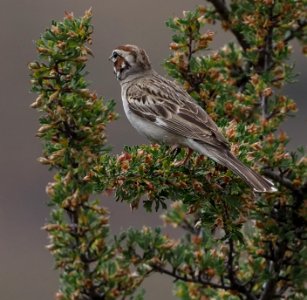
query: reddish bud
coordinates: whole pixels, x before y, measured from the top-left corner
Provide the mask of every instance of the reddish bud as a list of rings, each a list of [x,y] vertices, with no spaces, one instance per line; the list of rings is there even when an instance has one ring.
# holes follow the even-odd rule
[[[258,249],[257,248],[256,253],[258,256],[263,256],[265,254],[265,250],[263,249]]]
[[[127,171],[129,168],[129,162],[128,161],[125,161],[121,162],[121,167],[122,171]]]
[[[214,269],[213,268],[209,268],[206,270],[206,274],[210,277],[214,277],[216,273]]]
[[[58,41],[56,45],[59,49],[63,49],[66,45],[67,44],[63,41],[59,41],[59,43]]]
[[[28,64],[28,68],[31,70],[35,70],[40,68],[41,67],[39,63],[37,62],[32,62]]]
[[[51,197],[54,196],[55,192],[54,187],[55,189],[56,184],[54,183],[50,183],[50,181],[47,185],[45,191],[46,189],[46,193],[49,194],[47,195]]]
[[[151,154],[147,154],[145,158],[145,163],[148,164],[152,164],[153,160],[153,158]]]
[[[226,102],[228,103],[225,103],[224,107],[225,109],[226,114],[227,113],[231,113],[233,110],[233,103],[231,102]]]
[[[282,130],[279,136],[279,140],[283,143],[288,140],[288,138],[287,134],[283,131]]]
[[[128,153],[127,152],[123,152],[117,159],[118,162],[122,162],[128,160],[128,161],[131,160],[132,156]]]
[[[52,162],[48,159],[44,157],[41,157],[37,159],[38,161],[39,162],[46,165],[52,164]]]
[[[272,5],[274,2],[274,0],[263,0],[264,4],[268,5]]]
[[[267,97],[271,96],[273,92],[272,93],[272,88],[268,87],[263,90],[263,94],[266,98]]]
[[[37,47],[37,51],[40,53],[45,54],[50,53],[50,50],[46,48],[42,47]]]
[[[87,62],[88,58],[87,56],[80,56],[76,58],[75,61],[78,62]]]
[[[259,75],[257,74],[255,74],[251,76],[251,81],[253,85],[257,85],[259,82]]]
[[[203,186],[202,183],[196,180],[193,180],[192,185],[195,191],[196,190],[198,192],[199,192],[203,190]]]
[[[58,98],[60,91],[58,90],[56,91],[49,96],[49,100],[52,101],[56,100]]]
[[[294,179],[292,182],[293,186],[297,188],[299,188],[302,184],[302,183],[301,179],[297,178],[298,179]]]
[[[53,127],[53,126],[49,124],[46,124],[42,126],[38,129],[38,133],[43,133],[47,131]]]
[[[154,190],[154,186],[150,181],[146,180],[144,180],[144,182],[149,190]]]
[[[37,97],[35,101],[36,102],[34,102],[29,106],[32,108],[36,108],[41,107],[42,103],[43,96],[41,95]]]
[[[287,105],[287,109],[290,111],[296,111],[297,110],[297,106],[296,103],[292,102]]]
[[[52,25],[50,31],[55,34],[59,34],[61,32],[58,26]]]
[[[199,5],[198,8],[199,13],[202,14],[204,14],[208,11],[207,10],[206,6],[202,5]]]
[[[65,298],[64,294],[60,292],[57,292],[55,295],[55,299],[58,300],[64,300]]]
[[[180,47],[178,43],[173,42],[169,44],[171,45],[169,46],[171,50],[175,51],[179,49]]]
[[[92,7],[89,8],[89,9],[85,11],[85,13],[84,17],[88,19],[92,17]]]
[[[200,245],[202,242],[202,238],[199,236],[193,235],[192,238],[192,243],[196,245]]]
[[[272,144],[275,140],[275,138],[273,134],[271,133],[267,135],[265,139],[267,143],[268,142],[270,144]]]
[[[74,19],[74,15],[73,12],[69,12],[65,11],[64,14],[64,19],[73,20]]]

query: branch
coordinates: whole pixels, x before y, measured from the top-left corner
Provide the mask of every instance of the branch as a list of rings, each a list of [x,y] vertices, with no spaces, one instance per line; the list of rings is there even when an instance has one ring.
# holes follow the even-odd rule
[[[199,235],[199,228],[198,230],[195,226],[191,225],[191,223],[185,218],[181,224],[179,226],[183,229],[194,235]]]
[[[264,175],[273,180],[279,183],[283,186],[287,188],[293,192],[301,194],[302,192],[303,187],[299,189],[295,187],[289,179],[282,176],[282,175],[270,170],[266,169],[264,169],[263,172]]]
[[[228,208],[225,202],[226,201],[222,201],[224,209],[223,216],[222,214],[224,225],[224,229],[227,237],[228,235],[229,237],[228,241],[229,243],[229,248],[227,264],[228,274],[228,278],[230,282],[231,286],[231,289],[237,291],[241,293],[245,296],[247,300],[256,300],[255,296],[249,292],[245,285],[240,282],[235,275],[234,265],[235,247],[234,242],[229,231],[227,229],[227,223],[229,219],[230,221],[228,210]]]
[[[263,169],[263,174],[269,178],[279,183],[290,191],[291,191],[293,196],[294,200],[292,207],[292,221],[295,227],[304,226],[305,222],[304,218],[303,217],[299,215],[299,208],[303,205],[305,196],[307,193],[307,182],[303,184],[299,187],[294,186],[292,182],[287,178],[283,177],[282,174],[279,174],[273,171],[267,169]]]
[[[197,283],[205,286],[206,285],[210,286],[212,288],[228,290],[232,290],[233,289],[229,286],[222,284],[217,284],[207,280],[204,280],[198,277],[199,278],[184,276],[177,274],[175,270],[174,271],[170,271],[158,265],[153,264],[149,265],[156,271],[161,273],[166,274],[174,278],[176,279],[174,280],[180,280],[186,282]]]
[[[303,29],[304,29],[305,26],[307,26],[307,20],[302,20],[304,21],[298,21],[298,27],[295,29],[290,30],[290,32],[287,38],[284,39],[284,43],[286,44],[287,43],[294,38],[295,38],[297,33]]]
[[[275,289],[276,283],[277,281],[274,279],[270,279],[266,284],[264,290],[259,299],[260,300],[268,300],[272,299],[275,293]]]
[[[283,260],[287,246],[288,241],[283,241],[273,253],[272,252],[273,256],[272,259],[269,263],[269,272],[271,276],[271,277],[266,283],[263,291],[259,298],[259,300],[269,300],[273,298],[275,294],[276,290],[276,286],[278,282],[279,278],[279,274],[283,264]]]
[[[234,252],[234,245],[233,240],[230,236],[229,241],[229,245],[228,262],[227,261],[228,269],[228,275],[231,283],[233,284],[237,281],[236,280],[234,276],[233,260]]]
[[[200,284],[204,286],[208,286],[212,288],[218,289],[229,290],[236,290],[243,293],[246,297],[246,299],[251,300],[257,300],[257,298],[251,294],[242,286],[232,286],[234,285],[229,286],[224,284],[225,283],[221,284],[214,283],[210,281],[201,279],[199,275],[196,279],[194,276],[190,277],[186,276],[182,276],[176,273],[176,271],[170,271],[162,267],[157,265],[151,264],[150,266],[156,271],[161,273],[166,274],[172,277],[176,280],[182,280],[180,281],[195,283]]]
[[[270,7],[268,16],[271,25],[269,26],[267,34],[265,38],[265,43],[261,52],[261,54],[258,61],[258,65],[260,68],[259,72],[264,73],[269,69],[272,67],[273,45],[273,35],[274,21],[273,23],[274,17],[273,13],[274,9],[274,2]],[[260,101],[262,113],[262,118],[264,119],[268,119],[268,98],[266,95],[262,94],[260,98]]]
[[[224,1],[222,0],[208,0],[208,2],[212,3],[212,4],[216,10],[219,14],[222,20],[223,20],[231,25],[231,21],[230,12],[227,7]],[[235,36],[237,40],[241,46],[244,50],[248,49],[250,46],[246,41],[243,34],[239,31],[234,28],[230,27],[232,32]]]

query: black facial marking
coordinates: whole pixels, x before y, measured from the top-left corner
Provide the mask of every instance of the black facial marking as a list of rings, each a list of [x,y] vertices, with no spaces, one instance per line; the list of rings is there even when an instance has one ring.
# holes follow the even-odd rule
[[[121,72],[125,70],[127,70],[132,66],[126,61],[124,61],[124,66],[122,66],[120,70]]]
[[[116,70],[117,71],[121,72],[125,70],[130,68],[130,66],[128,62],[124,60],[124,58],[118,55],[118,56],[114,62],[114,66]]]

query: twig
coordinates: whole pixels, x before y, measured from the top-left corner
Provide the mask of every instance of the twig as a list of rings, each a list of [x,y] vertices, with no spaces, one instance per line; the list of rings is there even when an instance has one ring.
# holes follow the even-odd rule
[[[194,235],[198,235],[199,234],[199,230],[198,230],[193,226],[191,225],[189,221],[186,218],[184,219],[182,224],[180,224],[180,227],[185,230]]]
[[[213,288],[228,290],[229,290],[233,289],[231,287],[227,285],[214,283],[210,281],[199,278],[199,275],[196,279],[196,277],[188,277],[187,275],[183,276],[178,274],[174,271],[171,271],[166,269],[162,267],[157,265],[151,264],[150,266],[156,271],[160,272],[161,273],[166,274],[174,278],[176,279],[174,280],[179,280],[187,282],[197,283],[203,285],[207,285]]]
[[[231,25],[231,21],[230,12],[227,7],[224,1],[222,0],[207,0],[212,3],[216,10],[224,21],[225,21]],[[248,49],[250,46],[246,41],[243,34],[239,31],[232,27],[230,27],[232,32],[235,36],[237,40],[241,46],[244,50]]]
[[[274,15],[273,16],[274,7],[274,2],[270,7],[269,11],[269,15],[268,15],[270,23],[267,34],[265,38],[265,43],[261,52],[258,63],[260,70],[258,70],[262,73],[264,73],[271,68],[272,64],[273,41]],[[267,120],[268,116],[268,98],[266,95],[262,94],[260,98],[261,107],[262,113],[262,118]]]
[[[193,35],[191,27],[189,27],[189,36],[188,51],[188,58],[187,56],[188,62],[188,71],[190,71],[190,61],[192,57],[194,51],[192,46],[193,40]]]
[[[298,27],[292,30],[290,30],[290,32],[287,38],[285,38],[283,42],[286,44],[287,43],[291,40],[296,37],[296,34],[300,31],[306,26],[307,26],[307,20],[302,20],[304,21],[298,21]]]
[[[280,279],[279,274],[283,264],[284,255],[287,248],[287,244],[288,242],[287,240],[283,240],[278,246],[278,248],[274,251],[273,252],[273,257],[271,261],[269,263],[269,272],[271,276],[271,278],[267,281],[264,289],[261,294],[259,298],[259,300],[270,300],[274,297],[275,293],[276,285]]]
[[[228,274],[228,278],[231,284],[231,288],[241,293],[245,296],[247,300],[256,300],[256,298],[246,287],[241,281],[239,281],[235,275],[234,265],[235,247],[233,239],[231,236],[231,234],[227,228],[227,224],[230,219],[227,205],[224,200],[223,202],[222,200],[223,208],[223,212],[222,216],[224,225],[224,229],[227,237],[228,235],[229,237],[228,241],[229,245],[229,248],[227,264]]]
[[[296,192],[301,193],[300,189],[296,188],[289,179],[288,179],[273,171],[266,169],[264,169],[263,172],[263,174],[269,178],[274,180],[275,181],[276,181],[293,192]]]

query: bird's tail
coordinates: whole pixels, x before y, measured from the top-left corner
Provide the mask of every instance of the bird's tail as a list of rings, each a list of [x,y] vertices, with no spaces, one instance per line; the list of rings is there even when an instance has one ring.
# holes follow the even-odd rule
[[[232,154],[229,150],[225,149],[220,150],[216,148],[209,145],[204,145],[193,141],[191,144],[191,148],[209,157],[214,160],[218,163],[230,169],[249,185],[253,188],[255,192],[273,192],[277,191],[272,182],[262,176],[245,165]]]

